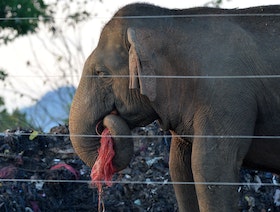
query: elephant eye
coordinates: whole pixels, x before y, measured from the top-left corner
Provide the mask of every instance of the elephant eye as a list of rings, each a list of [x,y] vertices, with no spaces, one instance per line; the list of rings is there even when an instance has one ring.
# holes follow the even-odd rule
[[[102,71],[96,71],[96,73],[99,77],[103,77],[104,76],[104,72]]]
[[[105,71],[104,67],[96,67],[95,70],[95,74],[99,77],[103,77],[105,75]]]

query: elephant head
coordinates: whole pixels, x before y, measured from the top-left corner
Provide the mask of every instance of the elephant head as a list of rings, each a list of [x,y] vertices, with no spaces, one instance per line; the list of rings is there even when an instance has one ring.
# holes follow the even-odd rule
[[[98,150],[100,146],[99,138],[96,132],[97,124],[103,120],[107,115],[113,113],[117,114],[118,118],[112,122],[113,124],[103,124],[115,135],[130,134],[129,130],[139,126],[145,126],[158,118],[157,114],[152,107],[151,100],[155,99],[154,79],[144,77],[143,75],[153,74],[152,66],[150,67],[148,61],[145,61],[147,54],[143,50],[138,40],[143,39],[143,35],[136,35],[132,28],[120,27],[119,20],[112,20],[103,29],[98,45],[91,55],[88,58],[85,64],[79,85],[73,100],[70,112],[69,124],[71,140],[74,148],[78,155],[88,166],[92,167],[98,155]],[[113,164],[118,171],[126,167],[130,161],[133,150],[132,139],[120,137],[114,139],[115,156],[113,159]],[[146,74],[143,70],[150,72]],[[97,128],[102,128],[102,125]]]

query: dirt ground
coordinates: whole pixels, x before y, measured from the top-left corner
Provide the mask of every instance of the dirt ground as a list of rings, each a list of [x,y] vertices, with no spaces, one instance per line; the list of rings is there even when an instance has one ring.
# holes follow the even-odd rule
[[[50,133],[41,135],[31,130],[15,129],[0,134],[0,211],[11,212],[9,211],[26,212],[65,211],[69,212],[84,211],[97,211],[98,205],[98,196],[96,188],[92,188],[89,184],[91,170],[75,155],[70,142],[66,125],[53,128]],[[142,137],[135,139],[135,156],[128,168],[113,177],[117,182],[111,187],[104,187],[102,197],[105,209],[109,212],[137,212],[147,211],[158,212],[177,211],[176,201],[170,179],[168,168],[168,161],[170,141],[166,138],[158,138],[154,139]],[[241,181],[245,183],[254,182],[254,185],[243,185],[239,187],[240,198],[239,207],[242,212],[258,211],[263,212],[280,212],[280,189],[277,185],[279,178],[271,173],[267,173],[242,169],[240,176]],[[141,128],[134,132],[140,135],[162,135],[161,131],[153,124],[145,128]],[[264,186],[260,183],[268,183],[272,185]]]

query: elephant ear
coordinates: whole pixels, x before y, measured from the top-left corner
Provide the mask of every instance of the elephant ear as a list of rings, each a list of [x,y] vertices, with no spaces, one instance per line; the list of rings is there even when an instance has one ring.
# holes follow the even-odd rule
[[[128,42],[130,43],[129,56],[129,72],[130,76],[129,89],[140,89],[140,93],[148,97],[150,101],[154,101],[156,97],[156,84],[155,71],[154,67],[152,63],[152,53],[153,53],[151,48],[152,44],[155,40],[154,32],[152,30],[142,29],[136,29],[128,28],[127,33]]]

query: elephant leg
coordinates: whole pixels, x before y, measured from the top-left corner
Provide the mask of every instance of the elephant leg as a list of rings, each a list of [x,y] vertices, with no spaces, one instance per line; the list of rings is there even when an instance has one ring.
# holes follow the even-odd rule
[[[243,159],[250,146],[250,141],[246,140],[222,139],[213,139],[210,138],[206,139],[195,139],[193,143],[192,156],[192,169],[195,183],[196,192],[199,204],[199,208],[201,212],[233,212],[238,211],[238,199],[237,185],[230,185],[230,183],[237,183],[239,180],[239,171],[241,167]]]
[[[193,182],[193,177],[191,169],[191,152],[192,148],[190,143],[178,137],[173,137],[172,139],[171,146],[169,164],[171,178],[173,182]],[[199,211],[197,199],[195,190],[195,186],[192,184],[187,185],[177,184],[173,184],[177,201],[179,207],[179,211],[184,211],[184,212],[188,211],[193,212]]]

